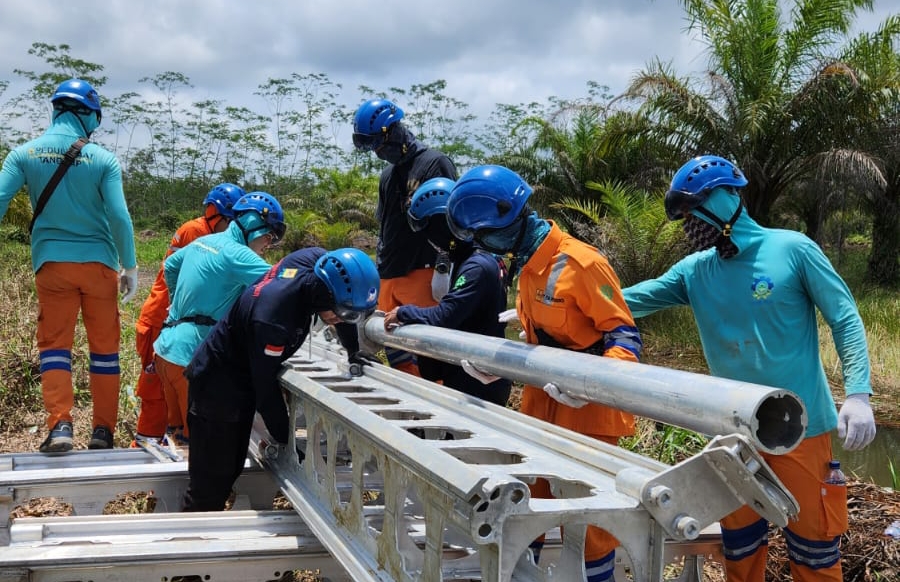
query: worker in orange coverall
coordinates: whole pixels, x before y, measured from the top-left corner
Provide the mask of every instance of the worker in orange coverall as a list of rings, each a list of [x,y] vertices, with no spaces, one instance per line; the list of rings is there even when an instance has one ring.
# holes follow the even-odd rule
[[[455,236],[462,240],[471,240],[491,253],[512,255],[510,273],[518,275],[517,311],[529,343],[573,350],[624,360],[637,362],[642,348],[640,336],[622,294],[617,275],[597,249],[565,233],[551,221],[542,219],[526,205],[532,189],[520,176],[505,167],[488,165],[474,168],[459,178],[448,199],[448,223]],[[549,383],[542,387],[525,385],[520,406],[521,412],[611,444],[634,433],[634,418],[631,414],[598,404],[590,404],[560,391],[555,384]],[[613,581],[615,548],[620,544],[610,533],[596,527],[588,527],[585,542],[585,581],[590,582],[609,582]],[[550,498],[550,482],[539,478],[530,489],[535,498]],[[539,538],[531,545],[537,563],[543,541]],[[467,373],[486,375],[470,365]]]
[[[136,326],[136,349],[141,361],[141,372],[137,382],[136,395],[141,401],[137,424],[136,439],[161,440],[168,430],[167,409],[162,386],[155,369],[153,344],[159,335],[168,313],[170,301],[161,263],[156,279],[141,309]],[[199,237],[224,231],[234,217],[232,207],[246,192],[239,186],[229,183],[223,183],[212,188],[203,201],[205,208],[204,215],[186,222],[179,227],[173,236],[163,261],[179,249],[186,246]]]

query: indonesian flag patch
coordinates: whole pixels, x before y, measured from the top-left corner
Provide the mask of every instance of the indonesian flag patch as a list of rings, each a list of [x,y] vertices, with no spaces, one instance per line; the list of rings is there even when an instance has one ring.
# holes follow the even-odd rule
[[[278,357],[282,355],[284,351],[284,346],[279,346],[267,344],[264,349],[264,355]]]

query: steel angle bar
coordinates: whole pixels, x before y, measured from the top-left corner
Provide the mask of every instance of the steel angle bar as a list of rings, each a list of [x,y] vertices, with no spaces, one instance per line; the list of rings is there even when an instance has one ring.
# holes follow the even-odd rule
[[[121,515],[83,517],[28,518],[15,520],[11,528],[11,545],[0,552],[0,582],[24,581],[125,580],[154,582],[192,576],[208,579],[246,582],[276,579],[293,569],[318,570],[334,582],[349,580],[342,569],[325,550],[294,511],[230,511],[209,513]]]
[[[407,325],[390,332],[384,330],[382,317],[372,316],[365,322],[364,333],[370,341],[456,364],[464,358],[484,371],[516,381],[539,386],[552,382],[569,395],[631,412],[635,414],[709,435],[742,434],[760,450],[774,454],[782,454],[795,448],[804,436],[808,418],[802,401],[790,391],[755,384],[607,358],[562,349],[533,345],[427,325]]]
[[[267,461],[281,479],[282,489],[326,547],[343,563],[355,580],[441,580],[444,573],[463,572],[474,566],[484,580],[528,579],[520,572],[513,578],[530,541],[561,522],[605,515],[620,517],[620,512],[643,513],[642,524],[650,522],[633,499],[615,492],[612,476],[584,468],[571,458],[551,459],[534,445],[520,443],[506,433],[467,417],[459,410],[470,408],[489,415],[483,402],[385,368],[380,379],[369,376],[353,379],[342,375],[336,361],[346,355],[315,352],[311,361],[291,360],[281,378],[306,435],[306,460],[300,467],[291,453]],[[533,513],[526,481],[510,474],[510,464],[526,479],[541,475],[564,487],[578,488],[585,497],[576,504],[564,499],[543,500],[543,519],[530,521],[530,533],[518,536],[514,547],[504,540],[506,518],[517,513]],[[350,450],[355,484],[350,498],[338,497],[333,474],[339,448]],[[357,485],[365,473],[381,473],[384,486],[368,501],[362,486]],[[435,390],[454,406],[441,406],[423,397]],[[452,547],[458,552],[456,560],[445,557]],[[607,491],[603,496],[591,494],[594,487]],[[642,536],[638,545],[646,552],[646,537]],[[366,514],[374,502],[378,514]],[[325,457],[321,453],[323,440],[327,442]],[[495,413],[503,408],[489,405]]]
[[[159,462],[142,449],[121,449],[98,454],[94,451],[78,451],[56,456],[36,455],[29,453],[7,455],[4,465],[13,469],[0,472],[0,546],[8,544],[9,532],[6,525],[13,508],[35,498],[55,498],[58,502],[70,504],[75,515],[96,515],[102,513],[106,505],[122,494],[130,492],[149,492],[156,501],[155,512],[179,511],[188,480],[186,462]],[[270,509],[278,488],[269,474],[248,458],[243,473],[235,485],[236,494],[246,498],[252,509]]]
[[[142,449],[109,449],[107,450],[81,450],[58,454],[50,454],[26,452],[0,454],[0,473],[11,471],[25,471],[32,470],[36,471],[63,468],[73,468],[81,466],[99,467],[104,465],[117,466],[140,464],[156,464],[156,460]]]

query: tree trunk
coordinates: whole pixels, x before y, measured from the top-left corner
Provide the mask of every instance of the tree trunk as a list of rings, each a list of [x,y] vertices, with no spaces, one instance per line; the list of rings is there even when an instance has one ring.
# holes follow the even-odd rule
[[[892,183],[884,193],[873,214],[872,237],[872,248],[868,260],[866,279],[870,282],[884,286],[891,286],[900,284],[900,184]]]

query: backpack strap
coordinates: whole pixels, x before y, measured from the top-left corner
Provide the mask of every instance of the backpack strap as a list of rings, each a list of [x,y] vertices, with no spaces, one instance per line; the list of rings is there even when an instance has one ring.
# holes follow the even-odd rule
[[[64,155],[63,159],[55,172],[44,188],[37,202],[29,227],[29,233],[31,233],[37,218],[41,213],[64,175],[77,158],[83,146],[88,143],[86,139],[82,137],[75,141]]]

